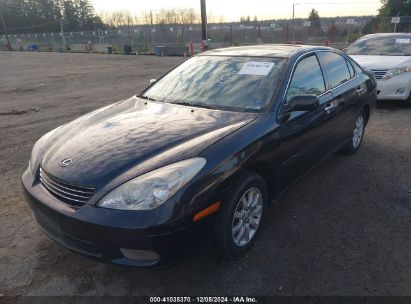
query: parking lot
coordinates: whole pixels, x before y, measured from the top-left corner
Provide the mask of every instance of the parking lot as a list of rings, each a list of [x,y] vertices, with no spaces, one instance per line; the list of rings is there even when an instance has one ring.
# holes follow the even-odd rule
[[[20,182],[21,171],[27,165],[32,146],[41,135],[54,128],[92,110],[130,96],[144,88],[151,78],[156,78],[180,62],[183,58],[169,57],[44,53],[0,52],[0,294],[12,296],[27,295],[259,295],[411,295],[411,109],[402,108],[395,102],[382,102],[374,113],[366,130],[362,148],[356,155],[349,157],[335,155],[326,160],[308,174],[274,205],[268,210],[265,227],[255,245],[244,257],[235,261],[220,261],[209,247],[185,262],[164,269],[146,270],[128,268],[100,263],[71,252],[50,240],[37,227],[23,198]]]

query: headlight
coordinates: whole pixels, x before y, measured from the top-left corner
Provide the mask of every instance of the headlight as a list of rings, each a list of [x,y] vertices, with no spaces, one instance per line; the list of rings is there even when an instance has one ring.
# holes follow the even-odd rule
[[[29,162],[29,169],[30,171],[34,176],[36,167],[36,162],[40,149],[40,147],[42,143],[41,138],[35,143],[35,144],[32,150],[31,155]]]
[[[40,138],[35,144],[32,150],[32,151],[29,163],[29,168],[30,172],[34,175],[35,175],[36,168],[37,170],[39,160],[38,157],[41,151],[48,140],[61,126],[47,133]]]
[[[164,203],[186,184],[203,168],[206,163],[205,158],[192,158],[175,163],[155,170],[133,179],[125,183],[113,190],[100,200],[98,206],[106,208],[126,210],[150,210],[156,208]]]
[[[396,76],[401,75],[406,73],[411,72],[411,67],[405,67],[401,68],[397,68],[391,69],[387,72],[383,78],[383,80],[388,80]]]

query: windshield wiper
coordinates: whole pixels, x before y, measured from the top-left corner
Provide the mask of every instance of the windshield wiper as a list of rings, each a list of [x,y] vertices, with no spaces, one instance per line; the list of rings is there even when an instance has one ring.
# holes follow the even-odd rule
[[[142,95],[137,97],[140,97],[138,98],[145,99],[151,101],[156,101],[156,99],[148,97],[147,95]]]
[[[202,104],[198,104],[186,102],[170,102],[173,104],[181,105],[186,106],[199,107],[201,108],[214,109],[213,107],[206,105]]]

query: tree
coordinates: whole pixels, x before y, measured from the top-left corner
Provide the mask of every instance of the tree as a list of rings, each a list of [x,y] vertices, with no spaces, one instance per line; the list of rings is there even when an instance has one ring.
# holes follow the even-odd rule
[[[242,22],[249,23],[251,19],[249,15],[248,16],[244,16],[240,17],[240,22],[241,22],[244,23]]]
[[[396,16],[411,16],[411,1],[407,0],[381,0],[383,6],[379,9],[380,25],[380,29],[383,31],[393,31],[394,26],[391,22],[391,17]],[[400,22],[397,26],[397,31],[406,32],[410,30],[410,25],[408,22],[404,23]]]
[[[94,9],[89,0],[0,0],[0,9],[3,13],[5,21],[8,26],[10,33],[52,32],[60,32],[60,20],[63,19],[65,29],[69,31],[84,30],[93,30],[104,25],[101,20],[95,13]],[[0,26],[0,34],[4,33],[4,29]]]
[[[63,2],[62,0],[61,12],[59,12],[59,19],[61,14],[63,15],[65,25],[65,29],[69,31],[74,31],[80,28],[80,22],[81,22],[80,18],[77,18],[78,14],[78,9],[73,3],[71,0],[64,0]]]
[[[314,35],[318,35],[321,34],[321,23],[318,11],[313,8],[310,13],[308,18],[310,22],[310,26],[309,28],[310,34]]]
[[[99,27],[102,27],[103,25],[101,18],[95,14],[94,8],[92,4],[91,5],[90,0],[73,0],[74,4],[75,5],[76,5],[78,9],[78,13],[77,17],[81,26],[80,27],[84,29],[88,29],[90,30],[95,29]]]
[[[183,45],[185,44],[185,40],[184,33],[187,27],[188,27],[196,23],[198,23],[199,17],[199,15],[194,11],[195,10],[191,8],[189,9],[180,9],[179,12],[181,27],[181,31],[180,44]]]
[[[363,35],[368,34],[374,33],[378,31],[378,26],[379,22],[378,18],[371,18],[370,20],[366,22],[366,23],[362,29],[361,31]]]

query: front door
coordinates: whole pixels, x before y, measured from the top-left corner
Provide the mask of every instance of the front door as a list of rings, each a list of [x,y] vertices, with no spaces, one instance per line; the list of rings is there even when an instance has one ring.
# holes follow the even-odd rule
[[[317,57],[314,53],[301,59],[297,64],[292,75],[290,83],[283,101],[283,107],[293,96],[306,95],[314,95],[318,96],[320,103],[320,107],[311,111],[305,111],[293,112],[287,117],[282,119],[279,129],[279,134],[281,139],[281,143],[276,154],[277,159],[280,163],[279,167],[275,169],[274,176],[274,184],[278,193],[283,191],[308,170],[321,160],[326,155],[331,152],[332,147],[328,145],[334,130],[330,119],[332,116],[329,110],[333,97],[332,93],[327,88],[323,73]]]

